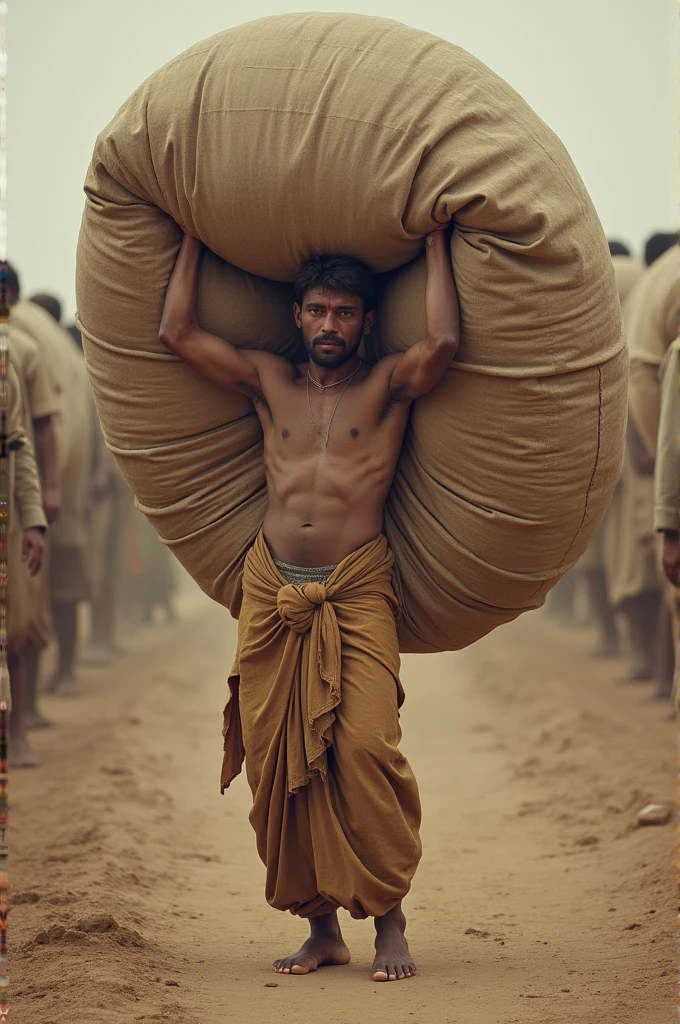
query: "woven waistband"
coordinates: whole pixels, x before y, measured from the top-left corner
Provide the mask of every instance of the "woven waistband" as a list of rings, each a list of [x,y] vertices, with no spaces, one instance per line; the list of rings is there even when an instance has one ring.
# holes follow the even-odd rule
[[[325,582],[337,567],[337,563],[333,565],[314,567],[305,567],[292,565],[273,558],[274,563],[281,575],[289,584],[300,585],[313,582]]]

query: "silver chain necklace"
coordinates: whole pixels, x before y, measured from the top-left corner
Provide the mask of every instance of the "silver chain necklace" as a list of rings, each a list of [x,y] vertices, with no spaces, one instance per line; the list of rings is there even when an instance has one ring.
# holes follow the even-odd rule
[[[351,375],[335,383],[342,383],[346,381],[338,397],[331,413],[325,435],[325,438],[319,427],[312,411],[311,405],[309,384],[311,380],[323,392],[325,386],[321,386],[312,378],[308,367],[306,389],[309,414],[315,430],[318,436],[323,439],[322,451],[328,447],[331,428],[336,411],[345,392],[351,383],[353,378],[361,366],[361,360]],[[329,385],[326,387],[331,387],[335,385]]]
[[[308,380],[312,383],[323,393],[325,389],[334,387],[346,381],[351,381],[351,379],[357,371],[362,361],[360,357],[359,364],[353,373],[329,385],[322,385],[312,377],[308,367]]]

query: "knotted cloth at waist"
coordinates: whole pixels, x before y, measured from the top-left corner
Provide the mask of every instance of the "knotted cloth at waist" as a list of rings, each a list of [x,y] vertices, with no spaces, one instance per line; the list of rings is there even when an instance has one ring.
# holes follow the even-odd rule
[[[260,646],[281,645],[281,656],[277,676],[257,712],[265,720],[278,713],[285,720],[288,792],[292,793],[308,783],[314,773],[327,777],[326,749],[332,744],[333,711],[341,701],[342,641],[337,612],[341,610],[349,628],[355,615],[364,622],[387,604],[395,616],[398,607],[391,584],[393,557],[384,535],[379,535],[340,562],[325,582],[293,584],[284,581],[260,532],[246,559],[243,584],[245,599],[239,627],[239,651],[229,681],[231,691],[224,718],[224,755],[221,785],[223,792],[240,771],[245,754],[242,737],[238,692],[241,662],[247,659],[251,668],[256,665]],[[399,704],[403,703],[403,692],[399,683]]]

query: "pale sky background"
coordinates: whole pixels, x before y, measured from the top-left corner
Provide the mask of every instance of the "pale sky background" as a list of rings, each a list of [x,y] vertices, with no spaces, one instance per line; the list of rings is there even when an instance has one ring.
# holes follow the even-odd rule
[[[229,27],[262,16],[303,10],[346,11],[390,17],[443,37],[473,52],[519,92],[565,143],[591,195],[608,236],[626,241],[637,253],[652,230],[673,230],[678,218],[678,30],[676,0],[412,0],[318,3],[253,0],[249,5],[210,0],[9,0],[8,35],[8,211],[9,257],[21,274],[24,295],[43,289],[63,299],[69,320],[75,309],[74,284],[75,249],[84,199],[82,185],[96,137],[128,95],[153,71],[198,40]]]

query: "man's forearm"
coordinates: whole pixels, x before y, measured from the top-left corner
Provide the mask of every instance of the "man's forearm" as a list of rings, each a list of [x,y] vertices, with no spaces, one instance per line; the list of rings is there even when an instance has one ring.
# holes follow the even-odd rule
[[[449,246],[445,231],[438,231],[429,237],[426,247],[427,279],[425,297],[426,334],[428,342],[436,344],[457,345],[460,337],[459,306],[452,268]]]
[[[203,246],[197,239],[185,234],[169,283],[165,299],[159,334],[163,340],[172,340],[193,328],[196,324],[196,308],[199,270],[202,258]]]

